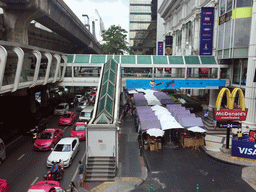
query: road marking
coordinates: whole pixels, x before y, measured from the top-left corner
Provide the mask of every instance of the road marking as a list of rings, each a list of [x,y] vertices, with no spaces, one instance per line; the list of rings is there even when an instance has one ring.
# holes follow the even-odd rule
[[[162,184],[159,179],[155,177],[156,178],[151,179],[153,180],[160,184],[163,190],[164,189],[166,188],[166,186],[163,182]]]
[[[67,125],[63,130],[63,134],[65,132],[68,127]]]
[[[25,156],[25,154],[21,155],[17,160],[19,161],[21,158]]]
[[[30,186],[34,185],[39,178],[40,177],[36,177],[34,181],[32,182]]]

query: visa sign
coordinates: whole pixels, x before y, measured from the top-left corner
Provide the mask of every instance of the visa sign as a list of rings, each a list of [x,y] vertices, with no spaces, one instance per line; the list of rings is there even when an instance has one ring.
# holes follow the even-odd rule
[[[240,141],[233,139],[232,140],[232,156],[251,159],[256,159],[256,143],[252,142]]]

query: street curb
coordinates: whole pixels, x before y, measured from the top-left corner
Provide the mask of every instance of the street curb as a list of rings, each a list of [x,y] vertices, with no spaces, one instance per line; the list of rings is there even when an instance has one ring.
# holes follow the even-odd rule
[[[227,161],[224,160],[216,157],[217,156],[212,155],[206,151],[208,151],[207,148],[206,150],[204,146],[200,146],[200,149],[207,155],[213,159],[217,160],[230,165],[234,165],[242,167],[254,167],[252,166],[248,166],[235,163],[234,163]]]

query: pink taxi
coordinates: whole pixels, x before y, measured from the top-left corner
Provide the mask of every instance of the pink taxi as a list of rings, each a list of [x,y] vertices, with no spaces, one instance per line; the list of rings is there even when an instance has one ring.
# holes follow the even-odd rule
[[[66,192],[66,190],[60,187],[60,183],[56,181],[38,181],[38,182],[29,188],[27,192],[56,192],[54,191],[62,192]]]
[[[73,123],[74,122],[75,122],[77,117],[77,113],[75,112],[66,112],[60,117],[59,121],[59,125],[72,125]]]
[[[7,184],[6,180],[2,179],[0,179],[0,192],[8,192],[9,190],[8,184]]]
[[[62,129],[54,128],[47,128],[41,133],[39,135],[35,141],[33,146],[34,150],[42,151],[51,150],[55,145],[61,138],[63,133]]]
[[[86,122],[76,122],[73,128],[71,128],[71,137],[75,137],[79,139],[80,140],[85,140],[86,132],[86,124],[87,126]]]

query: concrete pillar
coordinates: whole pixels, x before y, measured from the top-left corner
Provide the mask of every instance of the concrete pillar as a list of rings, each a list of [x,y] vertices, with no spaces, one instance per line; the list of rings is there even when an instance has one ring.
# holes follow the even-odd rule
[[[171,55],[176,55],[176,34],[174,31],[172,36],[173,38],[173,45],[172,50],[173,54]]]
[[[200,34],[200,15],[198,15],[200,14],[196,15],[195,19],[195,23],[194,36],[194,46],[193,46],[195,51],[199,51]]]
[[[217,89],[218,90],[214,89],[210,89],[209,100],[209,104],[208,108],[211,112],[213,109],[214,107],[215,109],[216,100],[219,93],[219,90]]]
[[[35,93],[35,89],[31,88],[30,90],[29,88],[29,93],[28,93],[30,104],[30,109],[31,113],[34,113],[35,115],[36,111],[36,104]]]
[[[185,55],[184,52],[186,45],[186,30],[185,25],[182,25],[182,36],[181,45],[182,55]]]
[[[253,0],[253,10],[251,22],[250,42],[249,43],[248,61],[247,72],[246,84],[245,93],[245,104],[247,109],[248,107],[248,112],[247,116],[246,121],[243,122],[243,130],[244,132],[244,127],[248,127],[248,128],[252,127],[254,128],[256,124],[255,119],[256,108],[255,103],[256,93],[255,91],[256,83],[253,82],[255,73],[256,61],[255,62],[256,54],[256,27],[255,29],[256,23],[256,0]]]
[[[177,77],[178,75],[178,69],[176,68],[172,68],[171,71],[171,77]]]
[[[47,107],[48,105],[48,97],[47,90],[47,86],[43,86],[41,92],[41,107]]]
[[[199,68],[194,68],[193,71],[193,75],[194,77],[198,77],[199,75]],[[195,96],[199,96],[200,89],[193,89],[192,91],[192,95]]]

